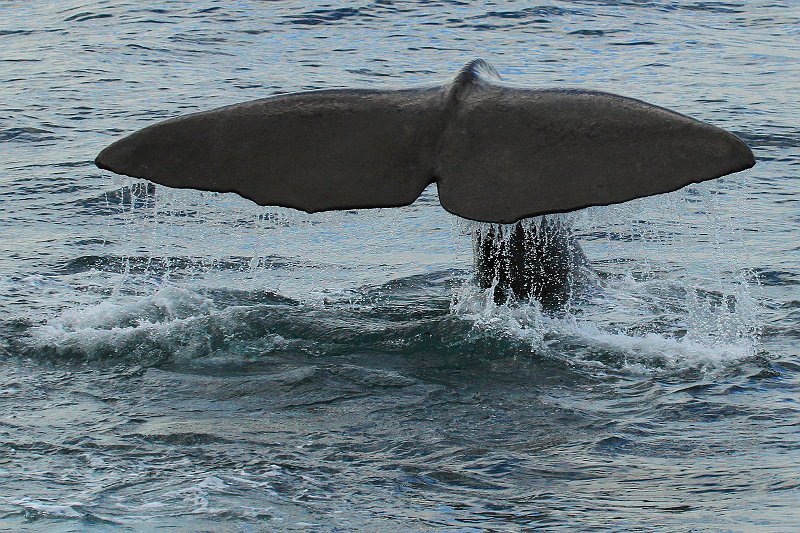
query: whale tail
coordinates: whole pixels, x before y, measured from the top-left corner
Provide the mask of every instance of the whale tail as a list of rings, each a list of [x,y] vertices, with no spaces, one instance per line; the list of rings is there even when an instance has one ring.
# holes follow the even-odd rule
[[[752,167],[756,162],[750,149],[734,135],[716,127],[648,103],[608,93],[559,89],[527,89],[504,84],[489,63],[479,60],[468,63],[450,83],[422,88],[391,90],[332,89],[280,95],[179,117],[152,125],[110,144],[94,161],[101,168],[173,187],[237,193],[260,204],[290,207],[308,211],[402,206],[412,203],[430,183],[437,183],[441,205],[456,215],[476,221],[510,223],[528,217],[616,203],[669,191]]]

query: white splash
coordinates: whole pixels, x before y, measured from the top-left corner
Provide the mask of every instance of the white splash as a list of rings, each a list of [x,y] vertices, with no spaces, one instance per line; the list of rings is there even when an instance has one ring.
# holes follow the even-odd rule
[[[741,195],[729,194],[735,183],[705,184],[674,193],[609,207],[587,209],[565,217],[593,265],[594,280],[572,296],[562,313],[544,313],[537,301],[513,305],[496,305],[491,298],[492,289],[479,289],[470,281],[454,295],[451,312],[474,323],[475,328],[511,334],[530,343],[532,351],[545,353],[551,347],[559,349],[566,339],[577,339],[584,348],[569,355],[576,362],[590,363],[596,351],[613,360],[613,366],[639,372],[665,368],[713,368],[756,355],[758,348],[761,307],[756,294],[757,282],[746,264],[747,252],[737,217]],[[502,241],[514,226],[464,223],[459,226],[461,233],[491,232]],[[541,216],[529,223],[540,224]]]

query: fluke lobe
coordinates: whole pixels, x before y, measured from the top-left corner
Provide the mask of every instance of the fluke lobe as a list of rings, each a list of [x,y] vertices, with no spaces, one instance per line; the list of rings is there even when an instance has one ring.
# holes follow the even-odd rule
[[[503,83],[492,66],[479,58],[463,67],[450,83],[398,90],[336,89],[285,94],[179,117],[146,127],[108,146],[95,159],[100,168],[174,187],[237,193],[262,205],[276,205],[310,211],[403,206],[413,203],[429,184],[436,182],[442,207],[456,215],[481,222],[512,223],[528,217],[565,212],[589,206],[612,204],[670,191],[752,167],[756,162],[750,149],[731,133],[672,111],[637,100],[604,92],[564,89],[526,89]],[[495,301],[535,298],[547,306],[558,307],[568,298],[573,270],[585,259],[576,241],[557,218],[538,225],[514,228],[502,241],[497,239],[500,229],[475,234],[476,276],[481,287],[492,288]]]
[[[589,206],[611,204],[665,192],[749,168],[756,162],[750,149],[731,133],[672,111],[631,98],[601,92],[564,89],[526,89],[503,83],[492,66],[479,58],[463,67],[452,81],[442,85],[397,90],[335,89],[284,94],[179,117],[146,127],[108,146],[95,159],[100,168],[174,187],[237,193],[260,204],[297,208],[310,213],[328,210],[403,206],[412,203],[430,183],[437,182],[441,205],[453,214],[476,221],[510,223],[531,216],[570,211]]]

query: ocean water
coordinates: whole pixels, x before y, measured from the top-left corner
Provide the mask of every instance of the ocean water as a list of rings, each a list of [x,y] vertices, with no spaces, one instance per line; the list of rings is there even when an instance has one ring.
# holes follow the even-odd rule
[[[800,527],[800,29],[799,2],[632,1],[466,2],[455,1],[291,2],[270,1],[124,2],[65,1],[0,3],[0,531],[523,531],[794,531]],[[328,87],[389,87],[444,80],[476,56],[489,60],[506,80],[531,87],[565,86],[613,91],[670,108],[735,132],[751,146],[759,163],[748,171],[665,195],[569,214],[575,234],[591,262],[586,283],[562,314],[544,313],[535,303],[498,307],[472,283],[471,226],[441,209],[433,186],[408,208],[310,214],[257,206],[234,195],[172,190],[98,170],[91,161],[112,140],[157,120],[283,92]]]

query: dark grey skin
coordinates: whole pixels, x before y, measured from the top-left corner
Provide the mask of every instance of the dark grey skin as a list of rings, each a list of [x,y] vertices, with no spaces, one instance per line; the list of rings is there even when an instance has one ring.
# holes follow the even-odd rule
[[[489,64],[479,59],[466,65],[451,82],[439,85],[400,90],[338,89],[284,94],[175,118],[145,128],[113,143],[99,154],[95,163],[101,168],[173,187],[237,193],[262,205],[291,207],[309,212],[408,205],[431,183],[437,183],[441,205],[453,214],[475,221],[509,223],[533,216],[570,211],[593,205],[606,205],[666,192],[754,166],[753,152],[734,135],[716,127],[648,103],[608,93],[565,89],[527,89],[504,84]]]
[[[476,281],[481,288],[492,289],[493,300],[498,304],[516,301],[526,301],[532,298],[538,300],[546,310],[558,310],[564,307],[573,293],[580,286],[584,269],[588,268],[588,260],[566,223],[558,216],[546,216],[536,223],[529,221],[519,222],[510,227],[502,228],[498,225],[489,225],[473,232],[473,239]]]
[[[756,162],[750,149],[736,136],[721,129],[647,102],[603,92],[565,89],[527,89],[503,83],[492,66],[480,59],[465,65],[451,82],[431,86],[397,90],[337,89],[284,94],[175,118],[147,127],[109,145],[94,161],[100,168],[172,187],[236,193],[261,205],[285,206],[311,212],[330,210],[403,206],[413,203],[427,186],[436,182],[442,207],[455,215],[477,221],[509,224],[533,216],[566,212],[594,205],[607,205],[670,191],[752,167]],[[523,239],[511,246],[508,274],[501,274],[501,285],[521,298],[531,296],[551,300],[563,275],[546,254],[559,252],[556,247],[541,249]],[[479,259],[479,273],[505,271]],[[540,281],[539,269],[552,273],[552,281]]]

